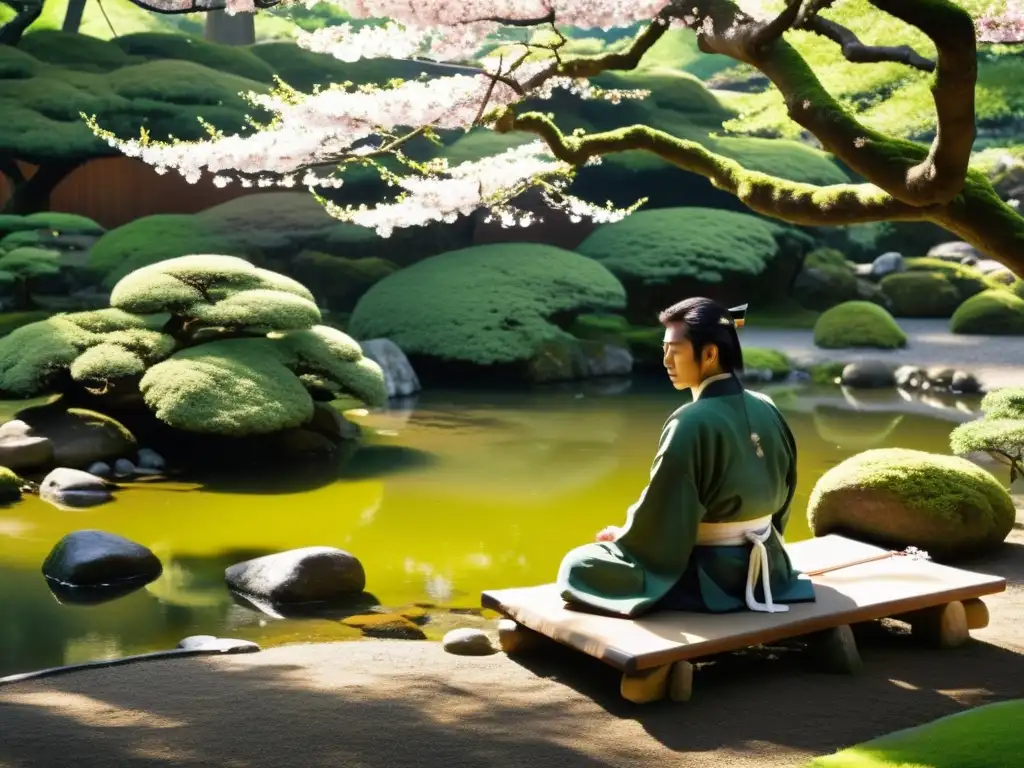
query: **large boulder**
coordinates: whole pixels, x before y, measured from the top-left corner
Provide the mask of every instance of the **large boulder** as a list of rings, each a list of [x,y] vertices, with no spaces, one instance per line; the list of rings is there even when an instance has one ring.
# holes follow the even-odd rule
[[[815,324],[813,331],[815,344],[823,349],[858,348],[898,349],[906,346],[907,338],[905,334],[888,311],[874,303],[861,301],[850,301],[836,306],[820,315]]]
[[[743,302],[756,292],[764,301],[785,296],[801,264],[803,251],[810,245],[810,240],[792,228],[747,214],[707,208],[687,207],[643,210],[616,222],[601,225],[577,247],[578,252],[599,262],[621,280],[626,289],[629,301],[627,314],[634,322],[648,324],[656,318],[659,311],[687,296],[702,295],[727,303]]]
[[[871,264],[870,276],[875,279],[880,279],[888,275],[902,272],[906,270],[905,260],[901,253],[893,251],[879,255]]]
[[[140,586],[158,578],[162,572],[161,563],[154,553],[146,547],[119,535],[98,530],[80,530],[65,535],[53,548],[43,563],[42,572],[46,578],[71,587],[93,587],[116,586],[125,582],[138,582]]]
[[[388,398],[406,397],[420,391],[421,385],[416,373],[405,354],[399,346],[389,339],[383,338],[378,338],[359,342],[364,355],[378,364],[383,372]]]
[[[883,361],[871,360],[851,362],[845,366],[841,375],[841,385],[856,389],[879,388],[886,388],[893,387],[896,383],[894,366]]]
[[[363,566],[355,556],[341,549],[323,546],[313,546],[267,555],[235,564],[225,570],[225,580],[228,586],[239,593],[275,604],[289,605],[338,601],[357,596],[365,589],[366,581]]]
[[[577,341],[566,329],[580,313],[615,310],[625,307],[626,299],[622,284],[602,264],[572,252],[543,244],[494,244],[440,254],[399,271],[375,284],[358,302],[347,329],[356,338],[392,340],[405,353],[423,384],[505,383],[530,379],[529,363],[548,346],[560,347]]]
[[[1009,493],[991,474],[966,459],[905,449],[876,449],[857,454],[826,472],[815,485],[808,504],[808,520],[815,537],[835,533],[887,547],[902,548],[913,546],[926,551],[934,558],[949,560],[983,553],[1001,544],[1012,529],[1015,519],[1015,509]]]
[[[927,253],[927,257],[957,263],[962,263],[965,258],[972,258],[976,260],[983,258],[979,252],[971,245],[962,241],[949,241],[933,246]]]
[[[29,426],[28,435],[41,437],[50,441],[53,447],[53,464],[66,467],[85,468],[96,462],[111,462],[120,458],[134,457],[138,448],[136,440],[130,431],[117,421],[103,414],[82,408],[67,408],[59,402],[23,409],[17,413],[16,418]]]

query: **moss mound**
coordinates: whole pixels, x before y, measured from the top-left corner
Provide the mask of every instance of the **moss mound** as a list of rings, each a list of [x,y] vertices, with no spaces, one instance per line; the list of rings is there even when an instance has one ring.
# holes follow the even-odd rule
[[[386,337],[397,343],[408,356],[481,366],[521,363],[533,357],[545,342],[571,341],[573,337],[564,330],[579,313],[622,309],[626,297],[620,282],[601,264],[569,251],[542,244],[497,244],[473,247],[434,256],[382,279],[362,295],[350,319],[348,330],[358,338]]]
[[[796,271],[804,241],[791,229],[748,214],[706,208],[684,207],[640,211],[620,221],[600,226],[577,247],[578,252],[601,263],[623,282],[629,295],[629,316],[636,322],[650,322],[657,312],[686,295],[704,295],[727,302],[748,298],[756,285],[763,296],[781,292]]]
[[[1009,493],[991,474],[965,459],[905,449],[876,449],[855,455],[825,473],[812,490],[808,506],[808,520],[815,536],[838,533],[897,549],[913,546],[926,550],[937,559],[951,559],[987,551],[1004,541],[1015,521],[1015,508]]]
[[[999,289],[990,289],[976,295],[961,304],[950,320],[951,333],[989,335],[1024,335],[1024,300],[1005,290]]]
[[[874,303],[863,301],[850,301],[839,305],[822,313],[814,325],[814,343],[821,348],[838,349],[857,347],[867,347],[883,349],[895,349],[904,347],[907,342],[906,336],[888,311]]]
[[[913,318],[950,318],[962,301],[960,290],[941,272],[909,271],[885,276],[880,282],[881,291],[888,297],[893,316]]]
[[[107,231],[101,225],[86,217],[74,214],[46,211],[23,216],[10,214],[0,214],[0,237],[23,231],[34,232],[43,231],[53,234],[77,234],[98,236]]]
[[[989,288],[1001,288],[1005,287],[984,275],[977,267],[946,261],[938,258],[926,257],[904,259],[908,272],[928,272],[941,274],[955,287],[960,296],[961,302]]]
[[[371,230],[335,220],[308,192],[265,192],[240,197],[194,215],[160,214],[144,217],[109,232],[95,243],[89,252],[88,267],[108,288],[136,269],[168,259],[199,253],[214,253],[241,257],[297,277],[300,265],[306,278],[311,274],[307,257],[302,265],[295,262],[300,254],[313,252],[349,259],[382,258],[401,265],[470,242],[471,226],[465,222],[439,227],[412,228],[398,231],[385,241]]]
[[[1019,727],[1024,718],[1024,699],[994,703],[970,709],[919,726],[895,732],[812,761],[806,768],[1003,768],[1017,764],[1024,749],[1024,730]]]

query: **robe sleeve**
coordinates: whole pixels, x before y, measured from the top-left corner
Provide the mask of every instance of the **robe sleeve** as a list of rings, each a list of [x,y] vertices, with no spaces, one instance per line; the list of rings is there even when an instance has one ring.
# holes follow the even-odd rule
[[[789,464],[785,479],[787,487],[787,492],[784,504],[773,516],[773,525],[780,535],[785,533],[797,484],[797,448],[795,438],[782,413],[775,405],[771,404],[783,436],[783,443],[787,451]]]
[[[627,520],[616,542],[623,551],[648,571],[676,577],[685,570],[697,538],[698,527],[706,512],[699,497],[697,480],[701,465],[699,424],[689,423],[679,414],[666,423],[651,469],[649,483],[627,512]]]

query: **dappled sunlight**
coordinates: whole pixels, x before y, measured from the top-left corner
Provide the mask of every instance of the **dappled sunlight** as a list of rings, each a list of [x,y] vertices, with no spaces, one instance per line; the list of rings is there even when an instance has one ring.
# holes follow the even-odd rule
[[[184,721],[157,715],[149,712],[121,707],[85,695],[57,690],[20,692],[16,690],[6,692],[0,690],[0,704],[38,708],[52,712],[56,712],[82,726],[102,728],[121,728],[136,727],[148,729],[177,728],[186,725]]]

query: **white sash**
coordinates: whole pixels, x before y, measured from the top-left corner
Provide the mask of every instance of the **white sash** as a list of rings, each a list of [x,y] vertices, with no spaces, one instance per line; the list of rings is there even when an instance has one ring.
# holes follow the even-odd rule
[[[788,611],[790,606],[774,604],[771,590],[768,553],[765,543],[772,533],[772,515],[746,521],[723,523],[701,523],[698,529],[697,546],[735,546],[751,543],[752,547],[749,560],[745,594],[746,605],[750,610],[771,613]],[[761,603],[754,598],[754,589],[759,576],[764,590],[765,602]]]

